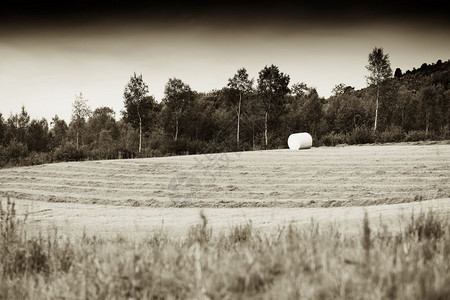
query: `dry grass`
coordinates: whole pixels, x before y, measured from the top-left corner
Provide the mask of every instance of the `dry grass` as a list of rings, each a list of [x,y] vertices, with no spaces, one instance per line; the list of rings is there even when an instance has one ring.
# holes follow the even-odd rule
[[[0,170],[0,196],[9,194],[12,198],[53,202],[159,207],[243,208],[248,207],[315,207],[360,206],[409,202],[450,197],[450,145],[438,144],[434,145],[411,145],[323,147],[300,151],[281,150],[242,152],[127,160],[116,160],[62,163]]]
[[[145,239],[133,240],[121,237],[102,239],[85,235],[80,238],[60,238],[56,230],[36,237],[28,237],[23,225],[24,220],[15,216],[14,204],[9,202],[2,206],[0,214],[0,299],[262,299],[450,299],[450,221],[432,211],[416,213],[403,227],[402,232],[393,234],[378,220],[375,225],[367,216],[360,225],[360,234],[345,235],[336,227],[321,227],[313,221],[306,227],[287,226],[280,228],[275,235],[265,235],[253,228],[251,223],[231,228],[228,233],[213,235],[206,216],[201,213],[199,225],[191,228],[188,235],[175,240],[163,231],[153,233]]]

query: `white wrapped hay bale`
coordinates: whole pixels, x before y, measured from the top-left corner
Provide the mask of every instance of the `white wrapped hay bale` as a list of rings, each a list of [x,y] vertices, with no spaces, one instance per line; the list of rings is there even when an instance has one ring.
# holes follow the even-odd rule
[[[301,133],[295,133],[290,135],[288,139],[288,145],[291,150],[307,149],[312,147],[312,137],[309,133],[303,132]]]

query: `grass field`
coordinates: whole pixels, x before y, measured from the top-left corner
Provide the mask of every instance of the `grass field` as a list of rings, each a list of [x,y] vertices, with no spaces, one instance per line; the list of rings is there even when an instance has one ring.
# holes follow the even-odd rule
[[[189,227],[186,235],[176,238],[162,230],[149,233],[147,237],[138,239],[120,236],[105,238],[84,234],[80,237],[60,237],[58,228],[31,238],[21,218],[17,218],[14,206],[1,204],[0,212],[0,299],[406,299],[450,299],[450,225],[448,216],[443,216],[433,211],[415,213],[407,220],[399,221],[400,230],[393,232],[380,220],[373,220],[366,216],[359,224],[354,224],[359,232],[350,234],[341,231],[340,224],[328,226],[312,221],[306,226],[289,225],[278,228],[273,236],[254,229],[251,222],[230,227],[228,231],[217,235],[212,234],[213,230],[204,214],[200,214],[201,224]]]
[[[121,234],[141,236],[163,227],[170,234],[180,236],[186,234],[188,228],[198,222],[199,208],[204,209],[211,225],[218,231],[252,220],[255,229],[273,230],[290,222],[297,224],[309,223],[312,218],[321,222],[339,222],[347,230],[353,230],[355,222],[361,222],[364,212],[368,211],[372,219],[382,215],[386,223],[396,223],[401,216],[407,218],[412,209],[431,208],[443,212],[450,211],[450,145],[446,144],[430,145],[407,145],[324,147],[300,151],[281,150],[140,159],[62,163],[0,170],[0,194],[17,200],[17,209],[21,214],[30,213],[28,225],[33,228],[55,225],[69,233],[79,235],[84,231],[99,235]]]
[[[0,196],[14,200],[15,207],[2,201],[0,215],[0,299],[450,299],[450,144],[425,145],[354,146],[330,148],[324,147],[301,151],[281,150],[143,159],[65,163],[0,170]]]
[[[400,203],[450,197],[450,145],[410,145],[323,147],[300,151],[279,150],[215,154],[128,160],[116,160],[62,163],[0,170],[0,197],[9,194],[12,198],[53,202],[158,207],[202,207],[209,208],[230,207],[328,207]]]

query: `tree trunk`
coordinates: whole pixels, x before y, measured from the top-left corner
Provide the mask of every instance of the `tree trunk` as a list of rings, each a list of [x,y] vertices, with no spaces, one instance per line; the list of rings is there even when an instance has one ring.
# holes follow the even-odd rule
[[[239,100],[238,109],[237,118],[238,116],[237,123],[237,149],[239,149],[239,144],[240,122],[241,106],[242,95],[243,94],[239,93]]]
[[[78,151],[79,149],[79,132],[77,128],[76,135],[76,145]]]
[[[138,152],[140,153],[142,148],[142,122],[140,116],[139,119],[139,148]]]
[[[138,151],[140,154],[142,147],[142,120],[140,112],[140,105],[139,105],[140,103],[139,102],[137,108],[137,112],[139,119],[139,147]]]
[[[254,120],[252,123],[252,150],[255,150],[255,131],[254,129],[255,125]]]
[[[425,131],[427,136],[428,135],[429,127],[429,115],[430,115],[428,111],[426,111],[426,126]]]
[[[176,128],[175,132],[174,141],[177,141],[178,136],[178,132],[179,128],[178,130],[179,125],[178,118],[176,118],[176,126],[175,130]]]
[[[374,129],[374,133],[377,129],[377,123],[378,115],[379,99],[379,84],[377,84],[377,88],[376,103],[375,116]]]
[[[265,149],[267,149],[268,141],[268,112],[266,112],[265,115],[265,126],[264,130],[265,142]]]
[[[401,127],[403,131],[404,129],[404,107],[402,107],[401,114]]]

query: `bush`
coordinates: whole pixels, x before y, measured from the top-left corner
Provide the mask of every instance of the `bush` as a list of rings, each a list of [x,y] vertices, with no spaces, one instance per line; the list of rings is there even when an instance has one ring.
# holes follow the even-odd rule
[[[202,141],[198,140],[189,140],[185,138],[180,138],[176,141],[169,137],[164,137],[157,140],[150,144],[151,148],[159,146],[159,151],[153,153],[167,154],[171,154],[182,155],[191,154],[208,153],[206,143]]]
[[[130,159],[136,157],[136,153],[126,148],[122,147],[118,148],[117,149],[117,155],[119,159]]]
[[[440,139],[443,140],[450,140],[450,127],[447,125],[443,127],[440,133]]]
[[[383,132],[379,133],[377,137],[376,141],[381,143],[398,142],[403,141],[405,137],[405,133],[404,132],[400,126],[391,126]]]
[[[6,154],[6,149],[2,146],[0,144],[0,168],[4,167],[7,163],[8,162],[8,158]]]
[[[11,160],[17,160],[28,156],[28,147],[24,144],[20,142],[14,140],[10,142],[10,144],[6,147],[5,151],[6,157],[7,157]]]
[[[334,146],[347,143],[347,138],[345,134],[339,133],[328,133],[321,137],[321,138],[319,142],[319,145],[330,146]]]
[[[50,153],[44,152],[31,152],[29,156],[26,159],[26,165],[39,165],[49,163],[53,162],[52,161],[52,156]]]
[[[431,138],[431,136],[425,131],[411,131],[409,132],[408,132],[405,138],[405,141],[408,142],[425,141]]]
[[[195,139],[197,140],[189,141],[187,145],[187,150],[189,154],[198,154],[205,153],[205,151],[206,147],[205,142]]]
[[[348,143],[351,144],[361,144],[374,143],[375,139],[375,135],[372,129],[370,129],[366,127],[356,127],[350,134],[348,139]]]
[[[66,142],[55,150],[54,155],[55,160],[60,161],[79,161],[85,159],[86,157],[85,152],[84,154],[82,150],[76,148],[76,145],[70,142]]]

